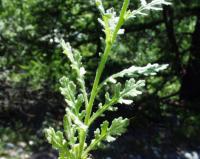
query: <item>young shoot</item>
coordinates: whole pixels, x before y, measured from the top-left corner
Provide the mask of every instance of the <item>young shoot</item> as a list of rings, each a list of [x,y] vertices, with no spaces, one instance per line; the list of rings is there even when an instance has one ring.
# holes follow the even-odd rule
[[[125,132],[129,123],[129,119],[120,117],[116,118],[110,123],[108,121],[104,121],[94,132],[94,137],[88,143],[86,140],[88,136],[88,132],[92,124],[107,111],[113,111],[117,109],[115,105],[118,103],[126,105],[132,104],[135,97],[142,94],[141,88],[145,86],[145,81],[143,80],[136,81],[135,77],[140,74],[145,76],[154,75],[158,72],[167,68],[167,65],[149,64],[144,67],[140,67],[132,66],[128,68],[110,76],[103,81],[100,80],[105,67],[107,60],[111,53],[111,50],[119,35],[124,34],[124,30],[122,27],[127,20],[141,15],[147,15],[147,10],[160,10],[163,5],[169,5],[170,3],[164,0],[152,0],[150,3],[145,0],[140,0],[141,6],[135,10],[128,10],[129,0],[124,0],[123,5],[119,14],[113,8],[109,9],[105,9],[101,0],[96,0],[96,5],[102,17],[97,20],[102,25],[105,35],[105,48],[103,53],[101,56],[92,88],[88,93],[88,88],[85,83],[85,77],[86,71],[81,61],[81,54],[71,47],[69,43],[65,43],[62,39],[61,44],[63,49],[63,53],[67,56],[69,61],[71,64],[72,71],[76,73],[76,81],[72,81],[68,77],[64,77],[59,80],[61,85],[60,90],[65,99],[66,103],[67,103],[66,114],[63,119],[63,131],[56,131],[52,128],[45,129],[46,136],[48,141],[55,149],[59,151],[59,159],[89,159],[89,155],[91,151],[96,149],[105,142],[112,142],[119,136]],[[105,93],[105,100],[98,104],[98,108],[94,113],[93,111],[94,103],[96,98],[105,86],[114,88],[112,93],[108,92]],[[127,78],[124,84],[117,80],[120,78]]]

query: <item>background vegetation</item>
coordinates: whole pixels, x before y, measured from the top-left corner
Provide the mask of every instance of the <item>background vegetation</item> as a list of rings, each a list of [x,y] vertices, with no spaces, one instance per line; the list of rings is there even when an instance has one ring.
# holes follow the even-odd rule
[[[45,142],[43,129],[47,124],[59,127],[61,123],[64,112],[65,105],[63,99],[58,90],[58,79],[64,75],[68,75],[69,65],[66,58],[61,54],[62,50],[58,43],[58,39],[63,38],[67,41],[70,41],[73,47],[78,49],[84,57],[83,59],[85,66],[89,71],[87,75],[87,82],[90,86],[98,63],[97,59],[104,46],[100,37],[104,36],[100,25],[97,20],[99,16],[98,12],[92,0],[83,1],[79,0],[0,0],[0,157],[9,158],[24,158],[33,154],[31,158],[37,158],[38,154],[43,154],[48,151],[50,156],[50,149]],[[169,68],[155,77],[151,77],[147,79],[148,82],[145,94],[140,98],[130,107],[121,106],[117,113],[109,113],[106,118],[111,119],[116,115],[128,116],[131,120],[131,124],[127,133],[118,142],[123,144],[123,147],[119,147],[117,142],[107,147],[99,152],[93,154],[99,158],[105,157],[104,155],[121,158],[131,158],[130,154],[134,156],[140,154],[148,156],[162,158],[164,154],[168,155],[172,152],[179,156],[182,151],[189,150],[200,151],[200,140],[199,136],[200,130],[200,83],[200,0],[173,0],[173,6],[164,6],[162,12],[153,12],[147,17],[137,18],[130,21],[125,25],[126,33],[115,46],[113,50],[113,55],[110,57],[104,77],[108,74],[114,73],[131,65],[143,66],[149,63],[169,64]],[[105,7],[114,6],[119,9],[121,5],[122,1],[114,0],[106,0]],[[139,4],[139,2],[132,0],[130,7],[135,9]],[[13,151],[17,153],[12,154]]]

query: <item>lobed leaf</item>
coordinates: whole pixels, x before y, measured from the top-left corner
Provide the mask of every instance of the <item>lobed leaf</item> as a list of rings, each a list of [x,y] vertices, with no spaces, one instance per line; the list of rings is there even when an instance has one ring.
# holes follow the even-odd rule
[[[170,3],[165,0],[153,0],[149,3],[145,0],[140,0],[141,4],[140,8],[132,11],[127,9],[129,4],[129,0],[124,0],[123,6],[119,17],[113,8],[106,10],[104,8],[101,0],[95,0],[97,6],[102,16],[102,19],[98,19],[101,24],[106,35],[106,48],[101,62],[97,71],[97,74],[91,94],[90,100],[88,100],[84,78],[86,71],[81,62],[82,58],[80,53],[72,48],[69,43],[65,43],[62,39],[61,44],[63,49],[63,53],[67,56],[71,64],[71,68],[76,72],[76,79],[80,86],[81,94],[77,95],[79,91],[78,88],[73,81],[70,81],[68,77],[63,77],[60,81],[61,85],[60,89],[69,107],[66,108],[66,114],[63,119],[64,131],[66,138],[65,140],[63,133],[59,131],[55,132],[54,128],[50,128],[45,131],[48,142],[51,143],[54,148],[59,150],[60,159],[64,159],[87,158],[89,151],[99,146],[104,142],[110,142],[115,140],[119,136],[126,131],[129,121],[128,119],[120,117],[113,120],[110,125],[108,121],[104,121],[99,128],[94,131],[94,138],[88,147],[86,143],[86,139],[88,128],[95,119],[102,115],[107,110],[115,110],[116,108],[112,106],[117,103],[131,104],[133,102],[133,98],[141,94],[141,89],[145,84],[144,80],[135,81],[134,77],[141,74],[146,76],[149,75],[154,75],[161,70],[166,69],[167,65],[150,64],[144,67],[137,67],[133,66],[111,76],[99,85],[99,81],[105,64],[114,42],[117,38],[117,34],[123,34],[125,30],[120,28],[124,23],[127,20],[138,15],[147,15],[145,11],[152,10],[160,10],[162,5],[169,5]],[[109,82],[114,84],[114,94],[111,98],[109,93],[105,93],[105,104],[99,103],[99,109],[91,116],[94,100],[100,89]],[[124,77],[128,77],[132,79],[127,80],[124,86],[121,83],[117,82],[117,78],[122,78]],[[81,110],[84,101],[85,103],[85,109]],[[86,114],[85,123],[83,122]]]
[[[140,0],[141,4],[141,7],[136,10],[130,11],[131,10],[127,11],[127,12],[125,16],[126,21],[127,20],[131,18],[135,18],[138,15],[146,15],[144,16],[149,15],[145,12],[149,10],[153,10],[157,11],[162,10],[162,5],[171,5],[171,3],[165,0],[153,0],[150,2],[148,4],[146,0]]]
[[[109,123],[108,121],[104,121],[100,126],[100,129],[98,128],[94,131],[95,137],[92,141],[88,149],[95,149],[95,148],[100,146],[105,141],[110,142],[114,141],[117,137],[121,135],[127,130],[127,126],[129,125],[129,120],[126,118],[124,119],[121,117],[114,119],[109,128]]]
[[[100,87],[101,87],[109,82],[112,83],[117,83],[117,78],[130,77],[135,77],[139,75],[149,76],[151,75],[155,75],[159,72],[166,69],[169,66],[166,64],[160,65],[156,63],[157,64],[149,64],[143,67],[132,66],[127,69],[125,69],[109,77],[101,83]]]
[[[85,86],[84,76],[86,73],[86,71],[82,64],[81,59],[82,61],[82,57],[81,54],[77,51],[72,49],[72,48],[69,43],[65,43],[65,41],[63,40],[61,40],[61,45],[63,49],[63,53],[67,56],[71,63],[71,68],[76,72],[77,76],[77,81],[78,81],[80,85],[80,89],[83,94],[85,103],[87,105],[88,102],[86,89]]]
[[[135,79],[131,78],[131,79],[126,81],[124,89],[120,92],[120,97],[118,102],[122,104],[123,103],[128,105],[133,103],[133,102],[132,98],[142,94],[142,91],[140,91],[141,88],[145,86],[145,82],[144,80],[140,80],[136,82]]]
[[[83,105],[84,99],[83,94],[79,94],[76,98],[76,86],[74,82],[69,80],[68,78],[64,76],[60,80],[61,85],[60,89],[61,93],[65,98],[66,103],[69,105],[72,110],[77,116],[81,117],[80,110],[81,106]]]
[[[59,131],[55,132],[55,131],[54,129],[50,127],[50,128],[45,130],[45,134],[47,139],[50,144],[52,144],[53,148],[57,149],[61,149],[66,143],[66,140],[64,138],[63,133]]]
[[[104,28],[103,31],[106,35],[106,37],[108,41],[112,40],[112,38],[114,34],[116,27],[119,21],[119,17],[117,16],[115,11],[114,8],[111,8],[107,10],[101,13],[103,13],[102,15],[102,19],[99,18],[98,20],[99,22],[103,27]],[[117,34],[124,34],[124,29],[119,29]]]
[[[76,92],[76,86],[74,82],[69,80],[70,79],[66,77],[62,77],[60,80],[61,87],[60,88],[61,93],[65,98],[66,103],[71,107],[73,108],[75,107],[76,99],[75,100]]]
[[[107,141],[114,141],[116,138],[117,137],[126,132],[127,128],[129,124],[129,120],[127,118],[123,119],[124,118],[121,117],[117,118],[113,120],[111,125],[109,129],[109,136],[111,137],[107,138]]]

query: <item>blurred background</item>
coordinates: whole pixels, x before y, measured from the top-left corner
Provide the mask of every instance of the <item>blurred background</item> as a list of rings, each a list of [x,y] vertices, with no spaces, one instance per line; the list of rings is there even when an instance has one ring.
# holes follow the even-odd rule
[[[86,82],[90,90],[98,63],[99,53],[103,51],[104,47],[102,28],[97,20],[99,14],[92,0],[0,0],[0,159],[56,159],[57,152],[53,151],[45,139],[43,129],[51,126],[57,129],[62,129],[62,119],[66,105],[59,91],[59,78],[70,75],[70,69],[68,61],[58,43],[58,39],[62,38],[83,54],[83,62],[87,70]],[[163,12],[150,12],[148,17],[136,17],[125,24],[126,34],[120,37],[114,47],[113,52],[107,64],[103,79],[109,75],[132,65],[143,66],[149,63],[169,64],[168,70],[160,72],[157,76],[147,77],[137,77],[147,79],[147,85],[142,96],[135,100],[134,104],[129,107],[119,104],[119,111],[112,113],[108,113],[105,118],[110,120],[119,115],[130,118],[131,122],[127,132],[114,143],[105,145],[103,149],[93,152],[93,158],[99,159],[200,159],[200,153],[200,39],[200,0],[172,0],[173,6],[163,6]],[[112,6],[119,10],[124,0],[105,0],[103,5],[107,8]],[[139,1],[131,0],[130,9],[139,7]],[[102,119],[94,123],[98,125]]]

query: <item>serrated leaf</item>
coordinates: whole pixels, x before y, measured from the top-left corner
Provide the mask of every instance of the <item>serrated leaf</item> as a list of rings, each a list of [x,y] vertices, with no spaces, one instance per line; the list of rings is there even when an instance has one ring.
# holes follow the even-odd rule
[[[128,78],[136,77],[140,75],[148,76],[152,75],[156,75],[159,72],[166,69],[169,66],[166,64],[161,65],[157,64],[149,64],[143,67],[132,66],[127,69],[125,69],[109,77],[101,83],[100,87],[102,87],[102,86],[107,84],[108,82],[113,83],[117,83],[117,78],[130,77]]]
[[[45,132],[46,137],[49,143],[52,144],[53,148],[57,149],[61,149],[64,145],[66,142],[66,140],[64,138],[63,133],[59,131],[55,132],[56,131],[52,128],[48,128],[50,129],[46,129]]]
[[[161,5],[162,4],[166,5],[170,5],[172,4],[168,1],[164,0],[153,0],[151,3],[152,7],[154,5]]]
[[[130,14],[130,10],[126,15],[126,20],[131,18],[135,18],[138,15],[145,15],[145,16],[147,15],[146,11],[150,10],[154,10],[157,11],[162,10],[162,7],[160,6],[165,5],[171,5],[171,3],[165,0],[153,0],[150,2],[148,4],[146,0],[140,0],[141,4],[141,7],[135,10],[133,10]]]
[[[107,135],[107,134],[109,123],[108,121],[104,121],[100,126],[100,130],[98,127],[94,132],[95,138],[95,140],[101,140],[102,141],[106,139]]]
[[[63,49],[63,52],[66,56],[67,54],[67,56],[71,62],[74,62],[74,56],[73,58],[72,48],[70,44],[71,43],[65,43],[65,42],[62,38],[61,43],[61,45]]]
[[[141,94],[142,92],[139,90],[137,89],[141,89],[144,85],[145,87],[145,82],[144,80],[140,80],[136,82],[134,78],[132,78],[126,81],[124,90],[121,92],[121,96],[122,95],[125,97],[130,97],[128,96],[134,97]]]
[[[169,66],[167,65],[151,64],[149,64],[143,67],[132,66],[129,68],[122,71],[118,73],[113,75],[112,77],[116,78],[119,77],[125,77],[123,76],[129,77],[133,77],[138,74],[147,76],[152,75],[156,75],[158,72],[163,70],[167,68]]]
[[[111,142],[115,140],[118,136],[122,135],[127,129],[127,127],[129,124],[129,120],[125,118],[124,120],[122,117],[120,117],[113,120],[110,127],[109,128],[109,123],[108,121],[104,121],[100,126],[100,130],[98,127],[94,132],[95,138],[92,140],[90,145],[89,148],[94,149],[99,146],[101,146],[103,141]]]
[[[109,129],[109,135],[111,136],[115,136],[113,137],[119,136],[125,132],[126,132],[127,128],[127,127],[129,124],[129,120],[127,118],[123,119],[124,118],[120,117],[118,118],[117,118],[113,120],[111,125]]]
[[[105,11],[104,11],[102,7],[101,8],[100,10],[100,8],[98,9],[102,12],[100,13],[104,13],[102,15],[102,19],[99,18],[98,20],[101,25],[102,25],[104,29],[102,30],[105,32],[106,36],[109,40],[111,40],[114,32],[119,21],[119,17],[117,16],[115,11],[114,8],[111,8]],[[119,29],[117,34],[124,34],[124,29]],[[100,6],[102,5],[98,5]]]
[[[66,77],[62,77],[60,80],[61,85],[60,89],[61,93],[65,98],[66,103],[68,104],[76,115],[79,116],[79,112],[82,105],[84,101],[84,99],[83,94],[79,94],[76,100],[76,86],[73,81],[71,81]]]
[[[74,82],[70,81],[67,77],[62,77],[60,80],[61,85],[60,89],[61,93],[65,98],[65,100],[69,106],[73,108],[75,105],[75,100],[76,88],[76,84],[75,86]]]
[[[79,83],[81,92],[84,94],[84,99],[86,103],[87,101],[87,95],[85,85],[84,76],[86,73],[86,71],[82,64],[81,59],[82,61],[82,57],[81,55],[77,50],[73,50],[69,43],[65,43],[65,41],[63,40],[61,40],[61,45],[63,49],[63,53],[67,56],[71,63],[71,68],[75,71],[77,76],[76,78]]]
[[[145,82],[144,80],[140,80],[136,82],[132,77],[131,79],[126,81],[124,89],[121,91],[119,100],[118,102],[122,104],[122,103],[126,104],[130,104],[133,102],[131,102],[133,97],[135,97],[143,93],[138,89],[141,89],[144,85],[145,87]]]
[[[121,83],[118,83],[114,85],[114,94],[111,98],[108,92],[105,95],[106,101],[104,105],[101,105],[98,110],[94,113],[93,114],[90,120],[90,124],[98,117],[102,115],[103,115],[104,112],[109,110],[114,111],[118,108],[113,106],[118,103],[123,104],[129,105],[133,103],[133,98],[141,94],[142,94],[141,88],[146,85],[144,80],[140,80],[136,82],[132,77],[131,79],[127,80],[123,89],[122,90]]]

